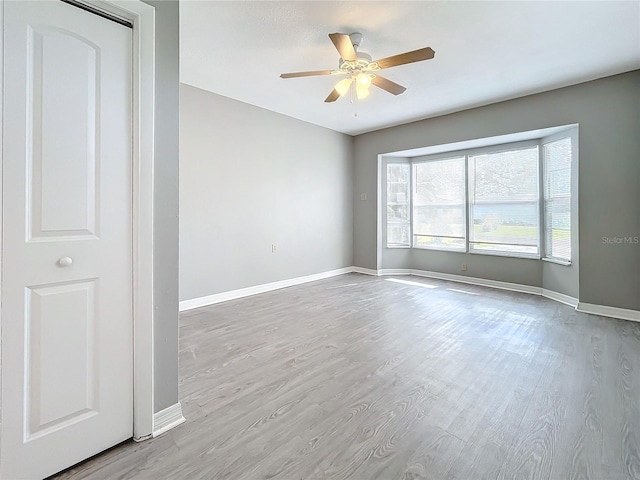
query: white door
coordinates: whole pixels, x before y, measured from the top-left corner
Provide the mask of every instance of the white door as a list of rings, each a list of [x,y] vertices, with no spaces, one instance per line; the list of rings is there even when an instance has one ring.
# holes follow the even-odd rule
[[[2,424],[0,470],[3,479],[42,478],[66,468],[132,436],[133,415],[132,302],[132,66],[132,29],[57,0],[4,2],[5,41],[4,54],[5,81],[3,139],[2,334]]]

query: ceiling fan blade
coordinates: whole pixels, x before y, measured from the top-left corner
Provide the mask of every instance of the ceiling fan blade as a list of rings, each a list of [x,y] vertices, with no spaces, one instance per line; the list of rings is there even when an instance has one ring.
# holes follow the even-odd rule
[[[340,96],[340,94],[334,89],[325,100],[327,103],[336,101]]]
[[[381,69],[388,68],[400,65],[421,61],[434,58],[435,52],[429,46],[424,48],[388,57],[375,61]]]
[[[328,35],[339,53],[342,59],[348,61],[357,61],[357,56],[349,35],[337,33],[333,33]]]
[[[392,94],[397,95],[401,94],[406,91],[406,87],[400,85],[381,76],[377,75],[372,79],[372,83],[382,89],[387,91]]]
[[[284,73],[279,76],[284,79],[289,78],[303,77],[310,76],[331,75],[333,71],[331,70],[323,70],[319,71],[308,71],[304,72]]]

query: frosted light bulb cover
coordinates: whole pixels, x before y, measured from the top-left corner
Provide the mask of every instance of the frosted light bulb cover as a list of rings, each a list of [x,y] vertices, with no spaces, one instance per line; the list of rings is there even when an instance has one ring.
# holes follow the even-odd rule
[[[369,96],[369,85],[363,85],[362,83],[358,82],[356,85],[356,92],[358,100],[361,100]]]
[[[335,89],[339,94],[341,96],[345,96],[348,92],[350,87],[353,80],[352,78],[345,78],[336,84]]]

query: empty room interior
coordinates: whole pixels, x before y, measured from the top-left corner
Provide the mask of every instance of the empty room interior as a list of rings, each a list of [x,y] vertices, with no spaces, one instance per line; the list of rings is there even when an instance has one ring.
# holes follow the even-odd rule
[[[3,54],[2,139],[2,381],[0,475],[2,479],[519,479],[640,479],[640,1],[339,1],[51,0],[32,2],[2,1]]]

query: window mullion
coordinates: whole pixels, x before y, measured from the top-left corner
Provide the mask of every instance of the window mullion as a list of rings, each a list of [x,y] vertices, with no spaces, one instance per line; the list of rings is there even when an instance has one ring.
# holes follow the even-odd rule
[[[469,253],[470,229],[470,186],[469,163],[469,155],[465,153],[465,215],[466,229],[465,236],[466,234],[465,243],[465,253]]]
[[[409,191],[410,195],[409,202],[409,244],[410,248],[414,248],[414,200],[415,192],[414,169],[415,169],[413,161],[411,161],[409,171],[409,180],[410,186]]]
[[[546,252],[546,246],[548,241],[545,215],[546,217],[546,207],[547,201],[545,191],[545,185],[547,180],[544,162],[544,146],[541,140],[538,144],[538,176],[539,198],[539,204],[538,237],[539,253],[540,257],[544,257]]]

